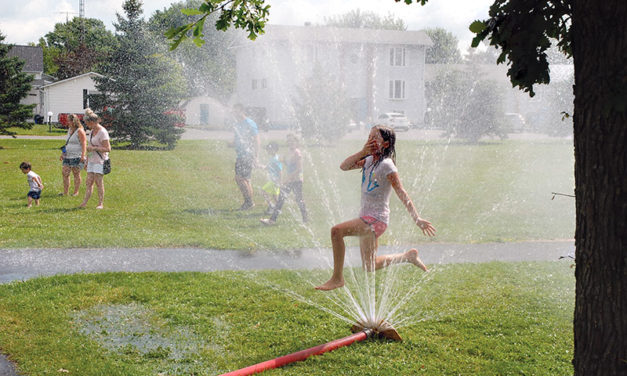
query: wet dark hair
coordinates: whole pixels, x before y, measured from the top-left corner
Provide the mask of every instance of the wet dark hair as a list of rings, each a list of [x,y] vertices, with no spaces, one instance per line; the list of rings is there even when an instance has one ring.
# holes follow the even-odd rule
[[[19,169],[31,169],[32,167],[30,163],[25,161],[21,163],[19,167],[21,168]]]
[[[395,158],[396,158],[395,146],[395,142],[396,138],[394,130],[392,128],[382,125],[376,125],[375,128],[378,129],[383,140],[389,142],[388,147],[384,148],[382,152],[381,158],[377,162],[377,164],[382,160],[389,157],[396,164]]]

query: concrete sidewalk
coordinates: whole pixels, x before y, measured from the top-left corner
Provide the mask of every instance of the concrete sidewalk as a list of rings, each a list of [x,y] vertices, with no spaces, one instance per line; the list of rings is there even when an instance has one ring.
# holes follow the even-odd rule
[[[198,271],[272,269],[301,269],[330,268],[332,264],[331,249],[302,249],[290,251],[265,251],[251,252],[189,248],[145,248],[137,249],[117,248],[115,249],[20,249],[0,250],[0,283],[24,280],[40,276],[49,276],[59,274],[95,273],[115,271],[126,272],[160,271],[169,272]],[[574,254],[574,240],[549,241],[471,244],[427,243],[418,246],[422,260],[428,265],[452,263],[503,261],[509,262],[520,261],[555,261],[560,257]],[[347,248],[346,265],[360,265],[359,250],[355,248]],[[378,254],[386,254],[406,251],[406,247],[381,247]]]

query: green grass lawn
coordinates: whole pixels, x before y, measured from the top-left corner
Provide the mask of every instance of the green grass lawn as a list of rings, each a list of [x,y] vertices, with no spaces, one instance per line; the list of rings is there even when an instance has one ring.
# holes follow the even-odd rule
[[[57,125],[53,124],[50,126],[47,124],[33,124],[32,128],[28,129],[13,127],[8,128],[8,130],[14,132],[18,135],[35,136],[63,136],[67,134],[67,129]]]
[[[204,247],[220,249],[279,249],[330,245],[329,230],[333,224],[356,217],[359,209],[360,171],[341,172],[338,165],[346,156],[361,147],[361,141],[348,141],[342,145],[325,147],[313,146],[305,147],[305,199],[311,214],[311,223],[305,227],[301,224],[299,211],[293,200],[288,200],[277,226],[268,228],[258,223],[266,207],[256,188],[256,206],[252,211],[240,212],[241,196],[233,180],[234,151],[224,141],[181,141],[173,151],[148,151],[112,150],[113,172],[105,177],[106,193],[105,210],[95,211],[97,199],[93,197],[87,210],[76,210],[84,193],[84,185],[78,197],[57,197],[62,190],[61,167],[58,148],[63,142],[59,140],[2,139],[0,143],[0,173],[2,177],[0,188],[0,247]],[[405,209],[396,197],[391,198],[391,224],[380,240],[382,244],[413,244],[427,241],[450,242],[493,242],[544,239],[568,239],[574,236],[574,199],[562,197],[551,200],[551,191],[571,193],[574,185],[572,143],[567,141],[540,142],[510,141],[472,145],[442,142],[398,141],[397,146],[397,163],[403,183],[423,217],[431,220],[437,230],[437,237],[427,240],[412,222]],[[40,207],[26,208],[27,182],[17,165],[24,160],[31,161],[34,171],[42,176],[45,187]],[[252,182],[257,188],[266,181],[263,171],[256,171]]]
[[[75,375],[213,375],[237,369],[349,335],[349,324],[322,310],[318,306],[338,311],[326,299],[327,294],[313,290],[302,278],[322,279],[329,271],[308,271],[221,272],[217,273],[115,273],[50,277],[0,285],[0,341],[2,348],[26,375]],[[409,266],[394,267],[376,275],[382,279],[395,268],[403,291],[420,284],[420,293],[408,300],[401,316],[410,320],[398,330],[404,341],[367,340],[266,374],[275,375],[572,375],[574,278],[568,263],[554,262],[438,265],[427,275]],[[288,296],[279,290],[292,291]]]

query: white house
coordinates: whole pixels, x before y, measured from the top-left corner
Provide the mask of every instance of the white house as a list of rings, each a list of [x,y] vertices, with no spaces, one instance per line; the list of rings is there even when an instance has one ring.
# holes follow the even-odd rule
[[[61,113],[83,113],[85,108],[89,107],[90,95],[98,94],[93,77],[104,77],[96,72],[90,72],[41,86],[41,91],[43,107],[42,113],[46,115],[49,111],[53,113],[51,120],[53,122],[58,122],[58,115]]]
[[[233,116],[230,107],[222,103],[213,97],[209,96],[195,96],[181,103],[180,105],[184,112],[185,116],[185,123],[188,125],[208,125],[220,127],[233,123]]]
[[[255,111],[258,119],[266,117],[272,124],[294,125],[294,101],[297,87],[310,77],[314,64],[320,64],[324,70],[343,83],[351,102],[353,120],[369,122],[385,112],[402,112],[413,122],[422,123],[426,106],[424,91],[424,81],[425,49],[433,44],[425,32],[337,28],[314,26],[291,26],[267,25],[265,32],[254,41],[244,41],[237,47],[236,58],[237,69],[236,100]]]

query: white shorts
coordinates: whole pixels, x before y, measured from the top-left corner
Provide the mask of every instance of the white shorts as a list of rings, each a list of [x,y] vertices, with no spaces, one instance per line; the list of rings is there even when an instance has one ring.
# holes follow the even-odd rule
[[[97,163],[88,163],[87,168],[87,173],[94,173],[103,175],[103,164]]]

